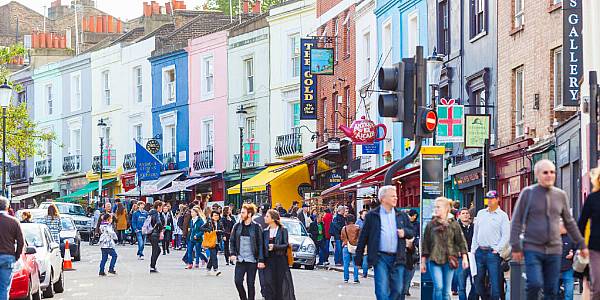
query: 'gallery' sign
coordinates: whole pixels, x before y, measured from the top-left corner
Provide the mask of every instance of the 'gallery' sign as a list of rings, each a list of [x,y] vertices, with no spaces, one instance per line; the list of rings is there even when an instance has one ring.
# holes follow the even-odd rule
[[[302,59],[301,58],[300,95],[300,120],[317,120],[317,77],[311,73],[311,50],[313,47],[317,47],[317,39],[301,39],[300,43]]]
[[[563,33],[563,73],[566,78],[563,79],[563,106],[579,106],[578,101],[580,97],[580,85],[582,81],[583,71],[583,60],[582,21],[582,0],[567,0],[563,2],[563,22],[564,26]]]

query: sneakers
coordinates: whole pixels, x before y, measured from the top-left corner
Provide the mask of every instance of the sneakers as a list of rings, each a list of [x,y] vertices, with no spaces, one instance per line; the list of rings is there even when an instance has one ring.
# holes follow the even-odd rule
[[[106,273],[104,272],[99,272],[99,276],[106,276]]]
[[[144,256],[142,255],[140,256],[138,256],[138,260],[144,260]]]
[[[114,270],[109,270],[108,273],[115,275],[118,273]]]
[[[218,276],[221,275],[221,271],[215,270],[214,272],[213,270],[214,276]]]
[[[199,269],[201,267],[197,264],[195,264],[194,267],[195,269]]]
[[[348,283],[349,281],[348,280],[344,280],[344,283]]]
[[[358,284],[361,282],[359,280],[355,280],[354,282],[353,280],[353,284]]]
[[[159,273],[157,269],[155,268],[151,268],[150,271],[150,273]]]
[[[190,264],[189,264],[184,268],[187,269],[192,269],[192,265]]]

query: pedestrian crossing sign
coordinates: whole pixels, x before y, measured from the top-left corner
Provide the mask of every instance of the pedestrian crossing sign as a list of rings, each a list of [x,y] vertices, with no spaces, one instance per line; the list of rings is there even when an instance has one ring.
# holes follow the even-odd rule
[[[454,99],[447,100],[441,98],[440,103],[437,107],[438,123],[436,133],[436,143],[459,143],[464,141],[464,105],[456,105]]]

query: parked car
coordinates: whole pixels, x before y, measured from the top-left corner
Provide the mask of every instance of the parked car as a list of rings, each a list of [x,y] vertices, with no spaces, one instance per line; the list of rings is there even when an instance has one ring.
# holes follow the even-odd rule
[[[47,210],[45,209],[22,209],[18,211],[17,211],[15,215],[21,222],[22,220],[22,214],[25,212],[29,212],[31,215],[33,220],[34,219],[39,219],[44,218],[47,214]]]
[[[27,244],[36,248],[36,258],[38,262],[40,271],[40,282],[44,297],[49,298],[53,297],[55,292],[61,294],[64,290],[63,263],[59,244],[53,241],[49,230],[46,225],[33,223],[27,224],[20,224]]]
[[[26,246],[19,260],[15,264],[13,268],[13,275],[9,295],[10,299],[23,299],[40,300],[42,295],[39,274],[39,266],[35,255],[36,253],[36,248],[32,246]]]
[[[92,224],[92,218],[88,217],[86,211],[82,206],[78,204],[59,202],[42,202],[39,207],[41,209],[47,209],[53,203],[58,208],[59,212],[62,216],[66,215],[73,219],[74,223],[81,235],[82,235],[86,238],[89,238],[91,232]]]
[[[73,220],[69,217],[61,217],[61,225],[62,229],[60,233],[60,252],[62,257],[64,257],[65,251],[66,242],[68,239],[69,243],[70,254],[74,261],[80,261],[81,257],[80,244],[81,246],[81,237],[75,224]],[[45,219],[34,219],[33,222],[41,224],[45,224]]]
[[[316,262],[316,248],[314,242],[310,237],[304,225],[299,220],[290,218],[281,218],[282,225],[288,230],[289,242],[291,244],[294,260],[294,267],[304,266],[308,270],[314,269]]]

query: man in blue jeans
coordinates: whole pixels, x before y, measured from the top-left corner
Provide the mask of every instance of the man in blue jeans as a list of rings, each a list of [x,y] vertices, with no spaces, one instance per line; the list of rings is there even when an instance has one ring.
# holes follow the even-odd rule
[[[329,233],[334,238],[335,242],[334,255],[334,262],[336,266],[342,266],[343,259],[341,233],[342,228],[346,225],[345,214],[346,216],[346,210],[344,206],[340,206],[337,208],[337,212],[330,226]]]
[[[366,216],[363,228],[360,233],[356,254],[356,264],[361,266],[366,246],[368,250],[367,260],[369,266],[374,266],[375,274],[375,295],[378,300],[399,299],[404,300],[404,273],[406,266],[407,255],[406,250],[406,239],[411,239],[414,235],[413,227],[407,214],[396,209],[397,201],[396,186],[384,186],[379,189],[378,198],[380,203],[379,207],[372,209]]]
[[[555,166],[551,161],[543,159],[537,162],[534,167],[534,172],[538,183],[527,187],[521,191],[512,218],[510,241],[512,248],[512,257],[514,261],[522,261],[524,256],[525,263],[527,299],[538,299],[540,293],[543,288],[545,299],[555,299],[558,295],[562,251],[562,241],[560,231],[560,219],[562,219],[567,232],[571,238],[580,248],[582,257],[587,257],[589,253],[582,236],[571,214],[567,194],[554,185],[556,178]]]
[[[138,201],[138,211],[134,212],[131,218],[132,228],[135,232],[137,237],[138,248],[137,252],[138,260],[144,260],[144,246],[146,241],[146,237],[142,233],[142,228],[145,221],[148,217],[148,212],[146,212],[144,208],[146,204],[142,201]]]
[[[475,283],[478,294],[482,296],[489,295],[491,300],[499,300],[501,296],[501,281],[502,276],[501,265],[502,261],[500,254],[508,243],[510,236],[510,223],[507,215],[499,206],[498,196],[496,190],[491,190],[484,197],[488,202],[488,207],[479,211],[474,222],[473,236],[471,244],[471,252],[475,254],[477,273],[475,277]],[[489,278],[490,292],[485,284],[485,277]]]
[[[8,214],[10,203],[8,199],[4,197],[0,197],[0,228],[3,230],[0,230],[0,300],[9,300],[9,295],[14,263],[18,260],[23,250],[24,244],[23,235],[20,226],[19,221]]]

